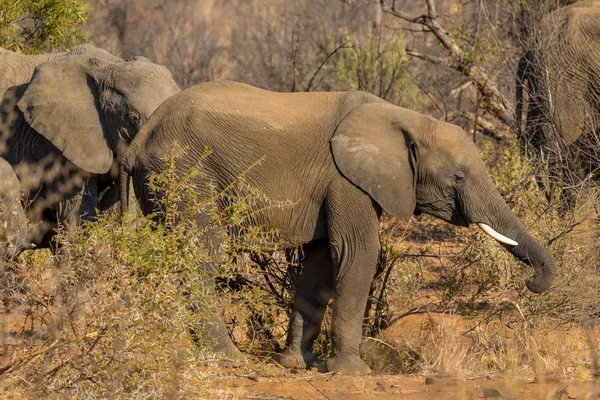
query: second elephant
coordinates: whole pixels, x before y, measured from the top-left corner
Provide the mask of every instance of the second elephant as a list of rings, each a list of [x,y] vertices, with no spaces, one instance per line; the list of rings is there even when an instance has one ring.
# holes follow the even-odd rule
[[[163,193],[153,193],[148,184],[151,175],[160,173],[166,168],[165,157],[172,151],[174,142],[188,150],[176,159],[176,176],[182,176],[198,165],[206,147],[213,153],[202,161],[201,172],[194,181],[203,198],[210,195],[210,186],[218,193],[228,188],[244,173],[245,182],[273,201],[292,201],[295,206],[257,210],[249,224],[276,230],[282,242],[289,247],[303,246],[305,256],[302,274],[288,330],[287,349],[279,358],[281,364],[292,367],[309,367],[315,360],[312,350],[329,299],[333,297],[332,335],[331,355],[327,363],[328,370],[362,374],[370,369],[359,357],[363,314],[379,253],[379,219],[382,209],[401,219],[408,219],[415,213],[424,212],[460,226],[477,224],[502,243],[509,252],[535,269],[535,277],[526,284],[534,293],[549,289],[555,274],[555,263],[551,255],[531,237],[506,204],[491,179],[474,143],[461,128],[388,103],[365,92],[333,93],[276,93],[233,82],[199,84],[174,96],[161,105],[142,128],[124,156],[121,178],[122,196],[126,196],[128,176],[132,174],[136,197],[145,213],[156,212],[154,200]],[[221,320],[212,329],[226,349],[233,347]],[[260,164],[248,170],[260,158]]]
[[[548,170],[551,182],[560,182],[564,208],[571,208],[576,196],[561,187],[574,187],[600,166],[600,142],[597,134],[600,129],[600,1],[583,0],[556,10],[544,16],[535,28],[527,54],[519,62],[516,86],[516,116],[520,141],[523,148],[531,148]],[[525,108],[527,112],[525,127],[521,126]]]
[[[23,189],[28,190],[25,197],[27,213],[35,227],[30,232],[29,241],[40,247],[50,247],[57,226],[71,223],[78,224],[83,219],[93,219],[96,209],[105,210],[118,205],[119,198],[116,178],[118,167],[117,156],[129,143],[146,120],[163,101],[180,90],[165,67],[141,60],[104,59],[95,57],[72,55],[44,63],[37,67],[30,82],[6,91],[3,102],[3,119],[6,125],[11,126],[11,133],[2,156],[13,166]]]

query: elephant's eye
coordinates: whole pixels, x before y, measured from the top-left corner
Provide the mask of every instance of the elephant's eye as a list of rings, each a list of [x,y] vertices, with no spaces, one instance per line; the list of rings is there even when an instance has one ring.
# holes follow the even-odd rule
[[[129,120],[132,125],[137,126],[140,120],[140,116],[137,112],[133,111],[129,111],[128,116]]]
[[[466,174],[463,170],[459,170],[454,174],[454,178],[457,183],[463,183],[466,179]]]

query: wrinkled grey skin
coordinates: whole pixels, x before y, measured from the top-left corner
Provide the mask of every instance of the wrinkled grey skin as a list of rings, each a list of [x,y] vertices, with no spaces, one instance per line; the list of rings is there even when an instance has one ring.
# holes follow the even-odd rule
[[[89,44],[85,44],[76,47],[68,52],[58,52],[35,55],[26,55],[17,53],[1,48],[0,49],[0,95],[4,94],[8,88],[29,82],[36,67],[45,62],[54,60],[71,55],[86,55],[105,59],[111,61],[121,61],[121,59],[101,49]]]
[[[137,198],[145,214],[155,211],[152,200],[161,193],[152,193],[147,184],[149,174],[160,172],[174,141],[189,150],[176,160],[177,173],[182,175],[198,163],[205,146],[213,152],[202,164],[202,173],[195,182],[204,197],[209,183],[219,192],[228,186],[253,163],[264,156],[264,160],[245,174],[246,182],[273,200],[299,202],[292,207],[272,208],[257,213],[250,223],[278,230],[281,239],[288,247],[303,246],[305,257],[302,276],[289,327],[286,350],[279,358],[279,363],[289,367],[309,367],[315,359],[310,349],[318,333],[327,303],[333,296],[332,352],[327,364],[327,370],[361,374],[370,372],[359,356],[362,318],[379,251],[379,219],[382,209],[401,219],[408,219],[415,213],[424,212],[460,226],[482,222],[517,242],[517,246],[504,245],[511,254],[535,268],[535,277],[526,285],[536,293],[549,288],[555,274],[555,263],[550,254],[531,237],[509,208],[492,182],[473,142],[461,128],[390,104],[374,96],[361,92],[337,93],[275,93],[232,82],[200,84],[172,97],[161,105],[142,128],[124,155],[121,179],[122,211],[126,211],[126,187],[131,173]],[[236,353],[220,318],[216,317],[207,327],[219,340],[221,352]]]
[[[20,251],[26,247],[27,222],[20,198],[20,190],[19,183],[10,164],[4,160],[0,158],[0,263],[17,255]]]
[[[127,61],[111,56],[111,60],[87,56],[72,55],[43,63],[38,66],[30,82],[7,90],[2,105],[3,120],[9,118],[12,122],[11,134],[2,157],[12,165],[24,190],[27,214],[35,228],[30,231],[29,241],[40,247],[49,247],[56,227],[94,218],[96,209],[103,211],[113,208],[119,199],[116,177],[118,168],[117,155],[131,140],[148,117],[165,99],[180,91],[166,67],[143,61]]]
[[[551,169],[560,174],[561,168],[569,168],[566,164],[573,161],[556,155],[565,154],[566,146],[570,145],[587,133],[592,133],[600,129],[600,1],[579,1],[569,6],[561,8],[543,17],[538,27],[534,28],[535,35],[531,40],[531,47],[525,56],[519,61],[516,85],[516,114],[519,130],[519,138],[522,145],[529,144],[542,158],[543,163],[551,163]],[[525,129],[521,127],[526,92],[528,94],[526,124]]]

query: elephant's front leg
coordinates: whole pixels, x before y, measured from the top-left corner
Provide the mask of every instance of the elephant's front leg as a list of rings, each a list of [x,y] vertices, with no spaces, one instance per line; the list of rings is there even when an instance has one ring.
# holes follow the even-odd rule
[[[326,367],[330,371],[338,371],[349,374],[370,374],[370,367],[359,357],[359,350],[362,334],[362,323],[369,290],[373,279],[377,261],[379,248],[378,232],[379,226],[378,221],[380,209],[365,193],[347,181],[338,185],[339,191],[332,194],[328,203],[328,220],[330,244],[334,270],[334,294],[332,324],[332,351]]]
[[[302,273],[298,290],[296,295],[288,329],[286,344],[286,349],[277,357],[277,361],[282,365],[289,368],[310,368],[316,360],[312,350],[313,344],[320,331],[321,323],[328,303],[332,295],[333,272],[329,242],[325,240],[318,240],[303,246],[304,256]]]

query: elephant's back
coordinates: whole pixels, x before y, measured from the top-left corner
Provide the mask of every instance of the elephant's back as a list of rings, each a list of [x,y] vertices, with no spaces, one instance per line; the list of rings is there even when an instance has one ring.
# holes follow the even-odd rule
[[[161,106],[154,123],[160,127],[159,131],[171,131],[180,133],[178,139],[188,144],[204,140],[215,145],[228,142],[227,148],[215,149],[223,152],[232,151],[249,154],[253,157],[267,155],[264,150],[272,152],[271,157],[282,157],[289,153],[317,152],[320,147],[329,150],[329,141],[339,123],[354,109],[367,102],[383,101],[367,93],[359,92],[280,93],[259,89],[245,84],[234,82],[212,82],[192,87],[170,98]],[[148,140],[174,140],[172,136],[164,133]],[[169,144],[162,142],[161,147]]]
[[[141,146],[139,158],[152,161],[171,149],[176,141],[187,152],[191,162],[200,159],[205,148],[213,152],[213,157],[234,158],[241,164],[240,168],[244,170],[259,159],[265,158],[282,166],[302,162],[309,153],[314,159],[325,162],[324,158],[331,158],[329,142],[338,124],[353,110],[365,103],[383,101],[377,97],[361,92],[280,93],[267,91],[237,82],[212,82],[195,86],[179,93],[166,100],[150,118],[143,130],[149,131]]]
[[[561,42],[565,44],[576,45],[581,45],[580,41],[596,40],[600,39],[600,0],[592,1],[579,1],[571,5],[560,8],[544,16],[541,22],[541,33],[544,38],[554,38],[553,42],[548,45],[552,46],[560,46]],[[558,52],[564,49],[558,48]]]
[[[0,48],[0,98],[10,87],[23,84],[29,82],[37,66],[44,62],[60,57],[67,53],[53,53],[34,55],[26,55],[20,54],[4,49]]]
[[[179,103],[176,108],[181,109],[187,114],[186,118],[200,120],[197,122],[226,125],[230,132],[244,127],[247,131],[254,130],[273,137],[284,136],[288,139],[295,131],[302,130],[307,134],[322,132],[333,132],[341,120],[351,111],[365,102],[374,102],[383,100],[363,92],[299,92],[289,93],[268,91],[237,82],[209,82],[192,87],[180,93],[174,100]],[[172,114],[173,119],[181,116]]]

